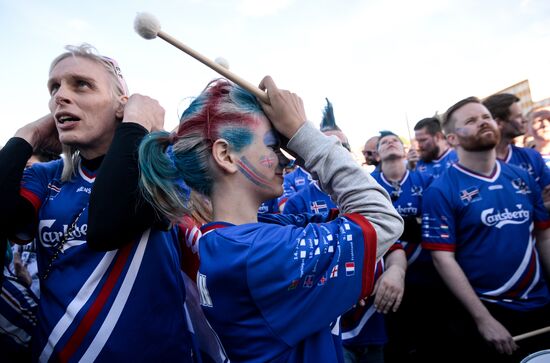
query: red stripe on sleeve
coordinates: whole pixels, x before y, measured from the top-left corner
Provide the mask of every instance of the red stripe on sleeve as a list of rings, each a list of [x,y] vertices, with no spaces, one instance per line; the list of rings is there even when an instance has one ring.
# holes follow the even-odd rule
[[[375,230],[371,223],[362,215],[356,213],[352,214],[345,214],[344,216],[358,225],[363,230],[364,249],[364,253],[362,277],[362,287],[360,297],[361,298],[368,296],[372,293],[374,286],[374,280],[376,261],[377,235]]]
[[[396,250],[404,250],[403,245],[400,243],[394,243],[390,248],[388,252],[388,253],[392,252]]]
[[[21,187],[20,191],[20,195],[24,198],[28,200],[33,206],[36,212],[38,212],[39,208],[40,208],[42,203],[41,199],[32,192],[29,190]]]
[[[423,241],[421,245],[422,245],[422,248],[429,250],[444,251],[453,252],[457,249],[456,248],[455,244],[454,244],[432,243]]]

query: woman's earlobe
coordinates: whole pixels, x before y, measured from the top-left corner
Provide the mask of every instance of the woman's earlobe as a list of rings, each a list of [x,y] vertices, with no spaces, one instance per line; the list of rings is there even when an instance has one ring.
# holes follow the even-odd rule
[[[124,95],[125,96],[121,96],[118,101],[119,102],[117,108],[115,112],[115,115],[117,119],[123,119],[124,115],[124,109],[126,104],[128,100],[128,96]]]
[[[224,139],[218,139],[213,143],[212,148],[212,157],[215,164],[221,169],[225,172],[231,174],[237,172],[238,168],[236,163],[237,159],[233,152],[231,147],[228,142]]]

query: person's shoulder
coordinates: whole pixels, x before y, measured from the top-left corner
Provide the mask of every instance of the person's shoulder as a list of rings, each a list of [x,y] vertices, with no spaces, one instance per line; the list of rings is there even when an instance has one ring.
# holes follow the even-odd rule
[[[63,161],[64,162],[63,158],[59,158],[61,159],[58,159],[46,162],[37,162],[32,165],[31,168],[43,169],[44,170],[56,170],[61,167],[62,169],[63,165]]]
[[[282,226],[292,225],[296,225],[298,219],[302,218],[300,214],[297,215],[293,214],[268,213],[267,213],[258,214],[258,222],[262,224],[270,224]]]
[[[514,164],[506,163],[499,160],[496,161],[500,164],[501,172],[504,175],[515,175],[523,177],[530,177],[530,175],[528,171],[518,165]]]
[[[525,152],[528,156],[529,154],[530,159],[534,161],[540,165],[546,165],[545,161],[541,154],[536,150],[532,148],[522,148]]]
[[[531,159],[541,159],[542,161],[542,157],[540,153],[536,150],[532,148],[520,147],[515,145],[511,145],[511,148],[514,154],[515,153],[522,154],[527,156]]]
[[[540,153],[535,149],[534,148],[522,147],[518,147],[518,149],[520,149],[524,151],[526,153],[532,155],[534,155],[542,157]]]
[[[501,173],[502,177],[507,179],[512,180],[520,178],[527,182],[537,183],[534,175],[533,175],[527,170],[519,165],[507,163],[499,161],[501,168]]]
[[[314,184],[313,183],[303,187],[303,188],[299,190],[293,195],[288,198],[287,203],[290,201],[296,202],[297,201],[306,199],[308,194],[312,193],[312,188],[314,188]]]
[[[456,178],[458,171],[456,168],[456,164],[454,164],[447,168],[439,174],[436,178],[432,175],[430,174],[426,176],[432,180],[430,186],[439,186],[448,185],[452,180]]]
[[[34,163],[28,170],[40,175],[46,175],[50,177],[56,177],[61,175],[63,168],[63,158],[46,162],[42,162]]]
[[[421,172],[420,171],[415,169],[416,170],[409,170],[409,176],[411,180],[414,184],[422,184],[427,185],[425,184],[430,184],[433,179],[434,179],[432,175],[427,173]]]
[[[277,233],[285,225],[282,221],[278,223],[274,220],[267,223],[263,222],[255,223],[251,223],[236,225],[220,222],[209,223],[201,227],[203,238],[209,239],[212,238],[223,238],[227,242],[237,244],[252,245],[258,240],[265,239],[265,235],[269,235],[271,240],[276,237]],[[269,215],[275,218],[277,218],[277,215]]]
[[[432,200],[432,203],[437,201],[441,199],[445,199],[452,200],[453,190],[457,190],[456,171],[452,171],[453,167],[449,167],[448,169],[437,178],[433,178],[433,176],[428,174],[422,173],[421,174],[423,178],[421,182],[425,183],[424,186],[423,198],[426,200]]]
[[[446,155],[444,159],[447,164],[446,166],[449,167],[453,164],[457,162],[458,162],[458,154],[454,148],[450,148]]]

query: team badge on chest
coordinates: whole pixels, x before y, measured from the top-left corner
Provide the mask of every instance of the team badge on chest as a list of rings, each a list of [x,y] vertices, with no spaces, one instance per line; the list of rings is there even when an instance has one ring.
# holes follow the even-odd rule
[[[511,185],[516,189],[516,193],[523,194],[528,194],[531,192],[527,184],[523,179],[519,178],[512,180]]]
[[[459,195],[460,199],[464,205],[468,205],[474,202],[479,201],[482,199],[478,188],[474,186],[460,191]]]

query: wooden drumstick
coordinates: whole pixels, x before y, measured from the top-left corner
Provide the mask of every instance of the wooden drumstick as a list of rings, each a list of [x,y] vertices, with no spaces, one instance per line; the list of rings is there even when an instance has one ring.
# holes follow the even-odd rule
[[[547,326],[547,327],[535,330],[522,334],[518,335],[513,337],[513,340],[517,342],[518,341],[522,340],[538,335],[548,332],[550,332],[550,326]]]
[[[146,13],[138,13],[134,22],[134,29],[139,35],[146,39],[155,39],[157,36],[176,47],[215,71],[253,94],[263,102],[269,104],[269,99],[268,95],[257,87],[235,74],[230,70],[206,57],[168,34],[161,30],[160,23],[153,15]]]

